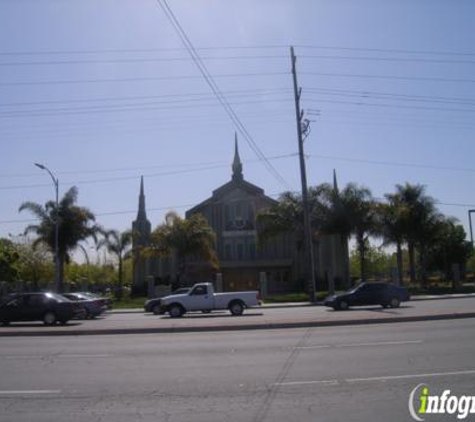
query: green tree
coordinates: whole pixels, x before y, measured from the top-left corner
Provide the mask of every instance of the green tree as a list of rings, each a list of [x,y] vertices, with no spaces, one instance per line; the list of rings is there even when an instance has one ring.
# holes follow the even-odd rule
[[[458,224],[454,219],[447,218],[440,221],[437,233],[427,252],[427,264],[429,269],[441,271],[445,274],[445,278],[455,281],[452,272],[452,266],[455,264],[459,265],[462,275],[465,271],[466,267],[468,261],[473,254],[473,248],[470,241],[466,241],[466,234],[462,225]]]
[[[0,238],[0,282],[15,282],[19,280],[19,262],[20,258],[15,248],[13,243],[8,239]]]
[[[86,208],[75,205],[77,201],[78,191],[76,187],[73,187],[68,190],[60,201],[57,210],[55,201],[49,201],[43,206],[33,202],[25,202],[20,206],[19,211],[28,210],[39,219],[39,224],[29,225],[25,230],[25,234],[33,233],[37,236],[33,243],[33,247],[43,242],[54,254],[55,246],[55,226],[56,216],[58,216],[59,226],[59,248],[58,246],[59,276],[58,289],[61,293],[64,289],[64,271],[65,263],[70,262],[70,253],[77,248],[81,248],[80,242],[92,237],[96,240],[100,227],[95,224],[95,217],[93,213]]]
[[[50,284],[54,277],[54,266],[52,262],[52,257],[51,253],[46,246],[41,244],[33,247],[31,241],[27,240],[26,242],[15,244],[15,248],[19,256],[19,267],[20,280],[31,283],[32,290],[37,291],[42,284]]]
[[[390,271],[391,265],[391,255],[376,247],[368,245],[367,250],[365,255],[367,276],[371,278],[375,278],[379,279],[383,277],[387,277]],[[361,276],[361,264],[360,255],[357,247],[352,249],[350,256],[350,270],[352,277]]]
[[[97,244],[97,248],[105,247],[109,253],[111,253],[118,260],[118,284],[117,295],[119,299],[122,297],[123,291],[123,264],[125,259],[129,256],[132,245],[132,232],[128,231],[120,232],[116,230],[108,230],[103,232],[104,236]]]
[[[150,245],[146,249],[147,254],[162,256],[170,255],[175,252],[178,264],[178,278],[181,283],[186,280],[187,266],[187,259],[193,257],[199,257],[214,268],[218,268],[218,261],[215,249],[215,234],[212,228],[202,214],[194,214],[188,218],[184,219],[174,212],[168,212],[165,217],[165,222],[157,227],[152,233]]]
[[[426,194],[426,188],[422,185],[414,185],[407,183],[404,185],[396,185],[396,191],[395,195],[401,208],[401,229],[408,247],[409,259],[409,266],[410,282],[414,283],[416,279],[416,249],[419,249],[420,259],[420,263],[422,267],[421,275],[423,284],[426,282],[425,265],[425,258],[427,245],[436,233],[437,223],[440,216],[435,207],[435,200]]]

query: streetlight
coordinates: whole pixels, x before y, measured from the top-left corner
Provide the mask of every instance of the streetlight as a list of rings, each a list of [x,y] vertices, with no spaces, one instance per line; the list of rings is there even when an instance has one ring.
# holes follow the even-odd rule
[[[471,245],[473,246],[474,239],[473,238],[472,222],[471,218],[471,214],[475,212],[475,210],[473,209],[468,211],[469,221],[470,233]]]
[[[56,291],[60,291],[59,280],[59,220],[59,182],[58,178],[55,178],[52,172],[47,167],[43,165],[38,163],[34,163],[35,166],[39,168],[48,172],[51,177],[55,187],[56,199],[56,204],[55,227],[55,286]]]

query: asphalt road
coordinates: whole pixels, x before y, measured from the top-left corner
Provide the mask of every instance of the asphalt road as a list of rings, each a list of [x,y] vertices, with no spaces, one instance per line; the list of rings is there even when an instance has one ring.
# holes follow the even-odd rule
[[[282,330],[118,336],[18,337],[0,339],[0,421],[24,422],[85,421],[115,422],[154,421],[178,422],[187,421],[303,421],[381,421],[396,422],[411,421],[407,405],[410,392],[419,383],[427,383],[433,392],[449,389],[458,394],[475,395],[475,319]],[[455,421],[457,417],[427,415],[426,421]]]
[[[168,315],[158,316],[141,312],[135,313],[110,313],[105,316],[95,320],[83,321],[71,321],[66,327],[44,327],[41,322],[27,323],[13,323],[11,327],[0,327],[0,336],[19,333],[45,334],[49,332],[58,333],[102,333],[107,331],[134,332],[167,331],[193,329],[200,329],[254,327],[259,326],[265,328],[275,326],[307,324],[325,324],[353,320],[375,320],[412,317],[421,317],[445,314],[451,314],[472,313],[475,317],[475,297],[467,298],[419,301],[413,301],[402,304],[400,308],[394,309],[384,309],[379,306],[353,308],[348,311],[337,311],[321,306],[311,306],[273,309],[263,308],[254,308],[246,310],[242,317],[232,317],[228,311],[214,312],[210,314],[194,313],[187,314],[181,318],[171,319]]]

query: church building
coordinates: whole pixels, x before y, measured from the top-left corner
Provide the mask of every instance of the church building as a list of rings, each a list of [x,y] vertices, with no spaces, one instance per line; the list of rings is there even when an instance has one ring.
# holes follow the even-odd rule
[[[236,137],[231,180],[214,190],[210,197],[187,211],[186,217],[199,213],[203,215],[216,234],[216,250],[220,268],[210,275],[210,269],[199,260],[190,260],[187,280],[181,280],[182,284],[191,284],[195,282],[220,279],[223,291],[244,290],[255,290],[260,288],[262,280],[266,280],[267,294],[274,294],[304,290],[305,276],[304,255],[302,250],[297,249],[293,233],[284,233],[259,245],[256,218],[261,210],[276,205],[277,201],[266,195],[263,189],[245,180]],[[339,235],[323,236],[314,247],[317,285],[318,290],[327,289],[330,283],[334,283],[337,287],[346,285],[349,278],[348,242]],[[176,263],[174,257],[145,259],[136,253],[134,257],[133,291],[146,291],[146,285],[152,278],[156,282],[174,282],[176,275]],[[152,228],[146,216],[143,180],[141,180],[138,216],[133,223],[133,229],[137,234],[134,247],[146,245]]]

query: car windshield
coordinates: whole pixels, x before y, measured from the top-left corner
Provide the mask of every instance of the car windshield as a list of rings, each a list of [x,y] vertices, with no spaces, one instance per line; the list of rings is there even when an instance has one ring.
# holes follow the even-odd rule
[[[71,300],[66,297],[55,293],[49,292],[44,295],[49,299],[53,299],[58,302],[70,302]]]

